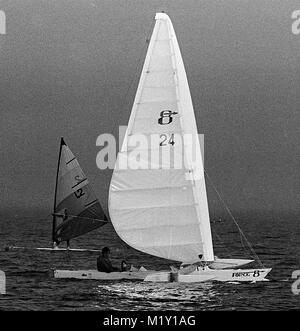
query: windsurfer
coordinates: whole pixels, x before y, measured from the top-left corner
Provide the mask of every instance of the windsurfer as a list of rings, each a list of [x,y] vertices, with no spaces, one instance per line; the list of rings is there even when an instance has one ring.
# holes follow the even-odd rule
[[[66,221],[68,219],[68,215],[67,210],[65,207],[62,212],[63,213],[54,213],[53,215],[62,219],[62,222]],[[55,249],[58,248],[59,245],[61,241],[57,238],[54,242],[53,244],[53,248]],[[70,248],[70,242],[71,241],[67,240],[67,248]]]

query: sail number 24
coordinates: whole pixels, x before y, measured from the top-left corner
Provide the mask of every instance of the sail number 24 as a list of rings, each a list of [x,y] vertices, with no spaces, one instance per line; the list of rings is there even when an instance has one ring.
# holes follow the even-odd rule
[[[172,135],[162,134],[161,133],[160,138],[161,140],[159,145],[162,146],[167,146],[165,145],[169,144],[173,146],[175,144],[174,139],[174,133],[170,134]]]

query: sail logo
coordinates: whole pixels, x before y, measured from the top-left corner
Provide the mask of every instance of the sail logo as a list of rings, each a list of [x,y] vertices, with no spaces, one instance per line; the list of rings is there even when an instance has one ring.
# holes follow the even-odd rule
[[[201,148],[200,146],[204,139],[204,135],[193,134],[189,133],[182,134],[170,132],[150,134],[128,134],[127,127],[120,126],[119,129],[119,142],[123,141],[122,137],[125,137],[124,142],[119,147],[120,152],[117,159],[117,145],[115,137],[110,134],[103,134],[99,135],[96,142],[96,146],[102,147],[98,153],[96,159],[97,167],[101,170],[118,168],[120,170],[139,170],[178,169],[186,169],[186,180],[198,180],[204,178],[203,159],[203,142]],[[161,126],[171,121],[173,113],[165,112],[161,112]]]
[[[158,120],[158,124],[163,125],[167,125],[173,122],[173,116],[178,114],[177,112],[173,112],[170,110],[165,110],[160,113],[160,116]]]
[[[293,10],[291,17],[294,21],[292,24],[292,33],[295,35],[299,35],[300,33],[300,10],[295,10],[294,12]]]
[[[6,294],[6,276],[4,272],[0,270],[0,294]]]
[[[0,10],[0,35],[5,35],[6,33],[6,16],[4,11]]]
[[[293,282],[292,286],[292,290],[293,294],[298,295],[300,294],[300,270],[295,270],[292,274],[292,279],[296,279],[297,280]]]

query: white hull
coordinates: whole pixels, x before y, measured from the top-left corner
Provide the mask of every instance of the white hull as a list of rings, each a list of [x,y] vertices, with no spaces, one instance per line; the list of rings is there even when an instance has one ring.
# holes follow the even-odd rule
[[[254,282],[267,280],[265,278],[272,269],[236,269],[214,270],[213,269],[198,267],[196,270],[188,274],[183,274],[179,272],[174,272],[164,271],[160,272],[147,270],[139,271],[113,272],[110,273],[100,272],[96,270],[54,270],[54,278],[65,279],[98,280],[141,280],[151,282],[168,282],[191,283],[195,283],[211,281],[230,282]]]
[[[198,267],[190,273],[186,274],[181,273],[180,270],[177,272],[161,272],[148,275],[144,280],[152,282],[170,282],[193,283],[209,281],[232,282],[253,282],[262,281],[266,280],[266,276],[272,269],[236,269],[214,270],[207,267]]]
[[[156,271],[144,270],[146,271],[135,271],[115,272],[107,273],[94,270],[54,270],[54,278],[66,279],[97,280],[143,280],[152,273],[156,273]]]

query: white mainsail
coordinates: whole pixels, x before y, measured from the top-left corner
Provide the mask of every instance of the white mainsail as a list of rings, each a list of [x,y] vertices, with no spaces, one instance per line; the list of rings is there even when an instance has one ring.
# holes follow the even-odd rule
[[[109,211],[112,223],[117,233],[127,244],[140,251],[159,257],[182,262],[191,263],[199,261],[199,255],[206,261],[213,261],[214,257],[202,158],[194,112],[185,70],[175,33],[170,18],[164,13],[158,13],[155,18],[156,22],[150,42],[132,110],[125,138],[114,169],[109,192]],[[143,136],[149,144],[154,134],[159,137],[158,142],[135,150],[139,152],[139,167],[130,167],[124,168],[124,164],[135,164],[132,146],[139,137]],[[183,154],[185,168],[168,163],[168,153],[172,160]],[[192,142],[184,142],[183,153],[180,142],[184,135],[192,135]],[[154,155],[158,151],[161,158],[152,158],[149,165],[149,157]],[[193,158],[195,154],[199,156],[196,165]]]

